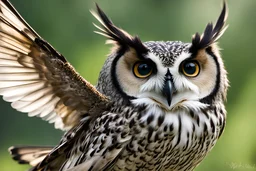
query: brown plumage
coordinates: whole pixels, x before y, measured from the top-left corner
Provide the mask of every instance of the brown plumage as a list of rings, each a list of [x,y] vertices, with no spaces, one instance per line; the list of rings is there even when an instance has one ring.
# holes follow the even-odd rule
[[[5,101],[12,102],[12,107],[21,112],[28,113],[29,116],[36,116],[41,117],[51,123],[55,123],[56,128],[67,130],[76,125],[80,119],[85,117],[86,114],[97,113],[105,110],[108,99],[96,90],[94,86],[80,76],[61,54],[57,52],[54,48],[40,37],[21,17],[7,0],[0,0],[0,27],[1,31],[0,36],[0,95],[2,95]]]
[[[9,151],[11,154],[13,159],[17,161],[21,164],[28,164],[32,166],[35,166],[39,164],[46,156],[46,155],[50,153],[53,148],[54,147],[50,147],[34,146],[20,146],[22,147],[17,146],[15,147],[11,147],[10,146]]]
[[[11,147],[9,150],[14,160],[23,163],[32,165],[31,171],[76,171],[85,170],[96,171],[103,170],[107,171],[122,170],[156,170],[191,171],[201,162],[213,147],[224,130],[226,119],[226,112],[224,104],[228,82],[224,66],[216,42],[226,29],[225,25],[227,14],[226,4],[223,5],[223,9],[215,26],[208,24],[202,35],[196,34],[193,38],[191,44],[178,41],[155,41],[143,42],[136,36],[132,36],[116,26],[112,22],[96,4],[97,13],[91,12],[99,21],[101,25],[98,33],[107,37],[109,43],[114,44],[115,48],[108,57],[100,73],[96,88],[79,75],[63,56],[37,34],[21,17],[7,0],[0,0],[0,93],[6,101],[12,102],[12,107],[31,116],[38,116],[50,122],[55,122],[55,127],[66,131],[59,143],[54,147],[37,147],[27,146]]]

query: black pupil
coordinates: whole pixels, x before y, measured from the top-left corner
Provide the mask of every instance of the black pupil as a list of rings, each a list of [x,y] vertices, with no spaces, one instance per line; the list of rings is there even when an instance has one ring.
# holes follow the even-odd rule
[[[196,64],[192,62],[187,62],[189,63],[185,63],[184,66],[184,70],[187,74],[191,75],[195,73],[196,71]]]
[[[152,69],[150,65],[145,63],[141,64],[139,64],[138,67],[138,73],[141,75],[148,75],[150,73]]]

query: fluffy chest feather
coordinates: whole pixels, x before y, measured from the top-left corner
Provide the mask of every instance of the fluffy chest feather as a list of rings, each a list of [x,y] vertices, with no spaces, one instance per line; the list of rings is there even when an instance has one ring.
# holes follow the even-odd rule
[[[64,169],[71,168],[82,163],[87,169],[98,170],[104,169],[111,170],[164,170],[191,170],[199,164],[215,144],[225,124],[225,114],[220,112],[220,108],[215,107],[213,108],[208,108],[195,111],[191,110],[178,110],[176,113],[166,112],[162,110],[154,110],[151,108],[147,108],[142,111],[135,111],[131,108],[115,109],[97,120],[92,128],[89,132],[84,132],[82,137],[77,142],[65,164]],[[101,168],[101,164],[107,167]]]
[[[197,166],[215,144],[223,127],[224,116],[219,112],[217,108],[212,109],[206,109],[198,111],[181,110],[176,113],[166,112],[160,110],[158,111],[153,111],[149,109],[147,111],[139,120],[139,124],[133,130],[140,130],[127,145],[125,150],[122,153],[113,170],[134,170],[138,169],[147,170],[191,170]]]

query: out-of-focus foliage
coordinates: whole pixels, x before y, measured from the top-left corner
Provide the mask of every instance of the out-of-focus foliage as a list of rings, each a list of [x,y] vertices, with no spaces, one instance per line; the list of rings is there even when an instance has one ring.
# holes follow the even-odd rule
[[[256,0],[228,0],[229,16],[228,20],[229,28],[220,41],[220,46],[224,49],[222,53],[229,76],[231,86],[229,90],[227,106],[228,114],[227,126],[223,135],[213,150],[195,171],[207,171],[256,170],[256,133],[255,128],[256,114],[255,110],[256,100],[256,69],[255,65],[256,61],[255,53],[256,39],[256,13],[255,8],[256,4]],[[45,0],[41,1],[25,0],[12,0],[13,4],[32,27],[44,38],[48,41],[66,57],[85,78],[95,84],[101,67],[109,51],[109,47],[104,44],[105,39],[93,33],[94,28],[92,22],[97,22],[89,12],[89,9],[94,9],[94,2],[87,0]],[[143,41],[156,40],[179,40],[187,42],[191,41],[191,36],[196,32],[202,32],[208,22],[216,20],[221,10],[221,0],[195,0],[191,1],[183,0],[176,1],[158,0],[129,0],[123,1],[111,0],[97,1],[101,7],[112,19],[116,25],[120,26],[133,35],[139,35]],[[19,113],[12,109],[10,105],[0,100],[0,106],[1,110],[0,114],[1,118],[0,131],[0,170],[7,171],[15,171],[24,170],[29,167],[19,165],[10,159],[7,149],[10,145],[53,145],[57,144],[63,132],[54,129],[53,126],[36,118],[28,118],[26,114]]]

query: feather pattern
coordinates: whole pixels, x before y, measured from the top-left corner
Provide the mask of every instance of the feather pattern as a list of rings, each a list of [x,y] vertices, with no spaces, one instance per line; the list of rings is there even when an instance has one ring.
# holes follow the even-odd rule
[[[95,31],[95,33],[102,35],[109,39],[107,42],[108,43],[112,43],[122,47],[128,47],[126,46],[133,48],[140,54],[144,54],[148,52],[148,49],[144,46],[142,42],[139,38],[138,36],[133,37],[125,31],[121,29],[114,25],[114,24],[106,15],[100,8],[96,3],[97,13],[91,10],[92,15],[99,21],[102,27],[102,28],[98,26],[95,23],[94,26],[100,31]]]
[[[51,123],[55,123],[55,127],[64,130],[69,129],[78,123],[81,118],[86,114],[98,113],[98,111],[104,110],[108,103],[108,99],[96,90],[96,88],[80,76],[61,54],[57,52],[54,48],[40,37],[22,18],[9,2],[8,0],[1,0],[0,3],[0,93],[5,101],[12,102],[12,107],[19,111],[27,113],[30,116],[38,116]]]
[[[216,42],[223,34],[227,28],[228,26],[225,25],[228,14],[228,11],[227,6],[225,0],[224,2],[222,11],[214,27],[213,24],[214,23],[208,23],[203,34],[201,35],[198,33],[195,34],[192,39],[192,45],[190,49],[190,51],[194,52],[200,49],[206,48],[207,47]]]
[[[9,151],[11,154],[13,159],[17,161],[21,164],[30,164],[31,166],[35,166],[43,160],[46,156],[52,149],[54,147],[50,147],[32,146],[24,146],[22,147],[11,147],[10,146]]]
[[[189,52],[190,44],[177,41],[173,42],[165,42],[153,41],[142,44],[138,37],[133,37],[113,24],[97,5],[97,14],[92,12],[100,22],[102,27],[96,26],[101,34],[105,36],[119,48],[109,56],[103,67],[98,83],[97,90],[79,75],[75,71],[65,58],[50,45],[36,34],[18,15],[7,0],[0,0],[5,6],[0,15],[0,52],[0,92],[6,100],[12,102],[13,108],[26,113],[30,116],[39,116],[50,123],[54,123],[60,128],[72,127],[64,135],[58,145],[53,148],[31,147],[12,147],[10,151],[15,160],[32,165],[31,171],[74,171],[87,170],[94,171],[103,170],[107,171],[120,170],[168,170],[191,171],[200,163],[215,144],[222,133],[225,126],[226,112],[222,99],[217,99],[216,93],[210,93],[210,99],[214,99],[214,103],[206,103],[199,99],[209,92],[216,92],[223,96],[227,95],[224,88],[214,88],[220,85],[224,87],[226,82],[219,77],[221,72],[226,81],[226,73],[220,57],[215,55],[218,51],[211,51],[212,46],[203,51],[209,52],[197,55],[205,61],[204,69],[213,68],[211,64],[215,64],[220,72],[209,70],[217,80],[213,89],[211,85],[205,91],[201,85],[180,76],[180,65],[192,56]],[[132,64],[146,58],[156,65],[157,72],[140,85],[132,84],[126,89],[117,83],[130,83],[131,78],[126,72],[122,73],[118,68],[126,69],[133,65],[119,65],[123,62]],[[215,26],[209,24],[201,37],[198,33],[194,38],[194,44],[201,48],[210,45],[216,41],[220,36],[224,26],[226,8],[224,3],[224,9]],[[166,103],[166,96],[163,92],[164,85],[166,80],[171,81],[175,90],[172,94],[173,100],[171,104]],[[130,87],[137,87],[138,91],[132,99],[122,95],[122,91],[128,95]],[[147,52],[149,48],[150,52],[146,55],[140,55]],[[112,101],[110,102],[104,95],[108,96]],[[124,78],[127,82],[117,79]],[[208,80],[208,74],[206,80],[211,82],[215,80]],[[126,57],[127,61],[121,61]],[[166,79],[166,75],[171,77]]]

